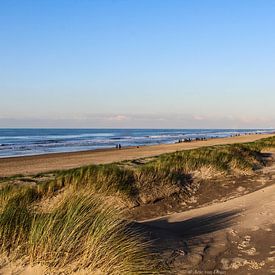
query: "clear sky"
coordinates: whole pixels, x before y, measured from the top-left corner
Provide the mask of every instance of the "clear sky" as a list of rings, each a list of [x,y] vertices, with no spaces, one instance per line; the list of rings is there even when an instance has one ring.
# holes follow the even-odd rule
[[[275,1],[271,0],[216,0],[123,0],[119,1],[95,0],[45,0],[1,0],[0,5],[0,127],[133,127],[176,128],[224,128],[275,127]]]

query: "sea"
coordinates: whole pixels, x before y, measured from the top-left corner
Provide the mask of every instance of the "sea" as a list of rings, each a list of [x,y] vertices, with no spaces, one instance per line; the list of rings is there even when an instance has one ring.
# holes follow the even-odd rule
[[[274,133],[275,129],[55,129],[57,128],[49,129],[4,129],[3,127],[0,131],[0,158],[7,157],[34,155],[63,152],[70,152],[111,148],[115,148],[119,143],[122,147],[131,146],[137,146],[175,143],[179,140],[189,139],[204,138],[208,139],[213,138],[219,138],[240,135],[258,133]]]

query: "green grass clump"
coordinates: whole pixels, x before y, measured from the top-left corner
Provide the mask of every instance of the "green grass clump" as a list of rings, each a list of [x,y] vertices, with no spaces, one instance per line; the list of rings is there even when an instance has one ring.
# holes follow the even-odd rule
[[[36,216],[33,222],[30,234],[30,255],[33,263],[38,263],[47,264],[54,268],[75,270],[75,268],[88,270],[102,274],[150,274],[154,273],[154,269],[149,262],[146,253],[147,246],[140,241],[138,235],[134,234],[129,228],[126,222],[121,220],[121,213],[116,209],[104,203],[102,199],[83,194],[79,194],[65,199],[51,214]]]
[[[38,188],[34,186],[22,185],[24,186],[18,185],[7,184],[1,188],[0,191],[0,213],[4,210],[6,205],[9,203],[11,204],[12,202],[15,204],[24,206],[37,200],[43,196],[38,192]]]
[[[6,253],[10,253],[12,251],[23,251],[27,240],[27,235],[30,229],[32,221],[32,215],[29,209],[29,206],[40,198],[40,196],[37,191],[36,188],[27,186],[8,186],[0,190],[0,196],[2,199],[2,205],[0,215],[0,250]]]
[[[112,164],[106,165],[94,165],[73,169],[66,171],[60,171],[56,172],[56,178],[49,182],[39,184],[39,188],[40,192],[50,195],[66,186],[70,185],[72,187],[77,191],[84,188],[92,193],[102,194],[107,195],[116,195],[125,198],[134,197],[136,194],[136,190],[134,184],[134,176],[133,171],[119,167],[118,165]]]
[[[267,138],[261,139],[260,140],[253,142],[248,143],[244,143],[243,146],[245,146],[251,150],[258,151],[256,152],[261,152],[261,151],[270,149],[275,148],[275,137],[271,137]]]
[[[275,138],[271,137],[250,143],[204,147],[196,149],[180,151],[173,153],[163,154],[148,162],[130,167],[122,163],[101,165],[94,165],[63,171],[57,171],[55,179],[46,183],[39,184],[39,189],[41,193],[51,195],[63,188],[69,186],[73,186],[76,192],[85,188],[91,192],[106,195],[111,195],[122,198],[126,201],[145,203],[152,202],[180,191],[184,191],[189,184],[190,177],[197,171],[204,168],[208,168],[211,173],[210,177],[214,177],[220,173],[227,174],[231,173],[236,174],[251,174],[254,170],[263,165],[263,161],[260,152],[264,149],[275,147]]]
[[[20,194],[18,197],[11,198],[0,216],[0,252],[8,256],[11,261],[25,257],[25,264],[46,266],[51,274],[55,272],[72,273],[78,270],[83,270],[92,274],[159,274],[156,267],[156,262],[150,255],[148,244],[130,227],[129,223],[121,219],[121,211],[106,203],[102,198],[82,192],[67,195],[50,213],[36,213],[30,209],[34,196],[31,191]]]
[[[180,175],[172,171],[166,167],[160,167],[152,163],[153,164],[143,165],[137,168],[134,173],[135,177],[135,184],[137,191],[138,189],[139,198],[142,203],[147,203],[156,201],[164,197],[168,197],[173,194],[180,192],[182,186],[180,186]]]
[[[186,174],[191,173],[203,167],[210,167],[218,171],[228,173],[233,172],[237,169],[245,173],[252,171],[255,166],[259,161],[256,156],[255,152],[243,146],[239,145],[225,145],[221,146],[205,147],[186,151],[182,151],[170,154],[164,155],[157,159],[155,165],[167,169],[179,171]]]
[[[16,187],[17,186],[15,186],[11,184],[6,184],[2,186],[0,190],[0,211],[4,208],[6,203],[11,197],[15,196],[16,193],[14,191]]]
[[[14,200],[6,206],[4,210],[0,215],[0,250],[3,254],[7,254],[11,256],[16,258],[16,254],[20,254],[22,255],[25,251],[25,246],[28,239],[28,234],[30,230],[32,221],[32,215],[26,207],[20,207],[16,204]]]

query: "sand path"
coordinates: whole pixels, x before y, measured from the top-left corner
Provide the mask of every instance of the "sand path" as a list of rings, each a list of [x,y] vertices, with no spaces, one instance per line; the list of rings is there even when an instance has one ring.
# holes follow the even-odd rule
[[[168,229],[180,234],[186,231],[186,220],[191,227],[193,227],[190,221],[199,217],[207,217],[218,216],[224,213],[232,213],[227,216],[235,216],[234,221],[234,228],[243,229],[252,229],[256,226],[265,227],[275,222],[275,184],[273,185],[262,189],[246,195],[225,202],[213,204],[205,207],[194,209],[180,213],[176,213],[155,219],[143,221],[149,224],[162,228]]]
[[[157,238],[160,251],[163,250],[163,256],[166,260],[175,270],[177,274],[275,274],[275,184],[254,192],[225,202],[215,203],[211,205],[146,221],[142,223],[148,230],[152,232],[153,237]],[[275,164],[265,173],[269,175],[272,173],[275,182]],[[214,270],[225,273],[206,273],[207,271],[214,272]]]
[[[138,148],[134,147],[124,148],[120,150],[110,149],[68,153],[59,153],[34,156],[0,158],[0,177],[10,176],[20,174],[33,174],[57,170],[74,168],[91,164],[99,164],[116,162],[125,160],[129,160],[160,155],[160,154],[174,152],[180,150],[185,150],[207,146],[238,143],[252,142],[262,138],[273,136],[275,134],[262,134],[260,135],[247,135],[228,138],[211,139],[206,141],[196,141],[189,143],[167,144],[151,146],[141,146]]]

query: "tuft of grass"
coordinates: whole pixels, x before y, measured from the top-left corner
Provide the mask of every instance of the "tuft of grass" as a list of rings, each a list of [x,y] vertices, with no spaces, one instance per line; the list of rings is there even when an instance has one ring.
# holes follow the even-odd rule
[[[275,147],[275,136],[250,143],[204,147],[200,148],[161,155],[150,161],[131,166],[120,163],[101,165],[94,165],[63,171],[56,171],[54,179],[48,182],[38,184],[38,189],[41,194],[46,194],[50,197],[59,190],[68,186],[72,186],[76,192],[84,188],[92,193],[101,194],[105,196],[111,195],[124,200],[127,205],[135,205],[138,200],[141,203],[149,203],[182,191],[185,192],[189,187],[191,178],[196,174],[197,177],[204,174],[196,173],[199,171],[208,170],[208,177],[214,177],[223,174],[251,174],[256,169],[264,165],[260,152],[265,149]]]
[[[4,210],[7,204],[11,204],[12,203],[23,206],[33,202],[41,198],[41,194],[38,193],[37,187],[33,186],[23,185],[24,186],[17,185],[7,184],[1,188],[0,191],[0,213]]]
[[[244,143],[243,145],[251,150],[259,152],[270,149],[275,148],[275,137],[271,137],[267,138],[261,139],[260,140],[253,142],[248,143]]]
[[[147,203],[154,202],[164,197],[168,197],[175,193],[179,193],[181,189],[180,180],[180,175],[172,171],[167,167],[160,167],[154,164],[150,164],[148,165],[143,165],[137,168],[134,173],[135,177],[135,186],[138,191],[139,199],[142,203],[146,204]]]
[[[176,170],[186,174],[189,174],[203,167],[211,167],[215,170],[220,171],[226,173],[233,173],[236,168],[245,173],[253,170],[255,163],[259,162],[255,156],[255,152],[247,148],[240,145],[226,145],[222,146],[205,147],[186,151],[182,151],[174,153],[161,156],[160,158],[156,160],[156,165],[163,167],[167,167],[171,170]]]
[[[11,197],[15,195],[15,194],[14,190],[16,186],[15,186],[11,184],[6,184],[2,186],[0,190],[0,212],[3,209],[6,203]]]
[[[81,193],[69,198],[65,198],[63,202],[49,215],[40,215],[36,216],[33,222],[30,234],[30,254],[32,263],[42,263],[58,269],[68,269],[72,271],[76,269],[85,269],[93,272],[97,271],[101,274],[153,274],[157,272],[148,260],[147,247],[146,243],[140,241],[140,237],[128,228],[128,223],[121,220],[121,212],[103,202],[103,200],[97,197],[92,197],[84,193]]]
[[[25,246],[28,238],[27,236],[30,230],[32,221],[32,214],[28,208],[32,202],[38,199],[38,195],[35,189],[31,188],[27,188],[18,188],[14,189],[14,192],[9,194],[6,199],[0,215],[0,250],[3,254],[7,254],[16,257],[16,255],[24,252]]]
[[[39,192],[46,194],[51,195],[64,187],[69,185],[73,187],[76,191],[80,190],[84,188],[88,190],[92,193],[107,195],[114,195],[124,198],[131,198],[135,197],[137,191],[134,185],[134,174],[130,169],[126,169],[122,168],[115,164],[110,164],[106,165],[93,165],[69,170],[65,171],[56,171],[56,178],[52,181],[39,184]]]
[[[26,260],[26,264],[46,266],[51,273],[60,272],[68,274],[80,270],[93,274],[108,274],[112,275],[135,274],[160,274],[157,264],[149,250],[149,245],[141,236],[132,229],[129,223],[121,219],[121,210],[109,205],[100,197],[81,192],[77,194],[70,194],[49,213],[34,213],[29,206],[33,202],[34,196],[31,192],[26,192],[17,197],[11,198],[0,216],[0,253],[7,255],[9,259],[14,260],[24,257]]]

